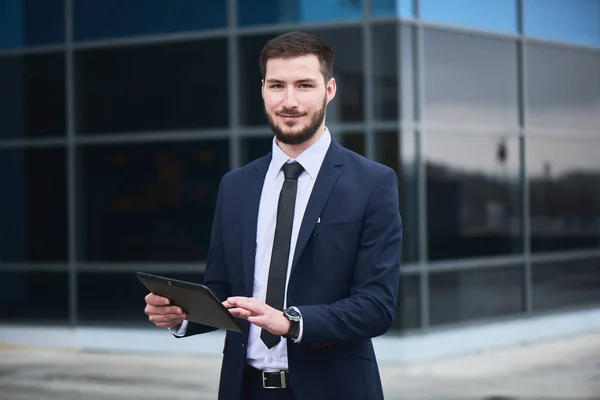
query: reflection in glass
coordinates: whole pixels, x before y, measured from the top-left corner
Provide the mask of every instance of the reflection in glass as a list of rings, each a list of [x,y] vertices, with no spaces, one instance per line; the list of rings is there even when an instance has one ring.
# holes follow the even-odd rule
[[[517,314],[522,311],[523,297],[522,279],[523,271],[523,266],[467,271],[438,272],[429,274],[430,292],[430,325],[436,325]]]
[[[34,321],[38,323],[54,323],[58,322],[65,323],[69,320],[69,278],[65,267],[65,271],[0,271],[0,321],[13,323]]]
[[[392,331],[397,330],[405,330],[418,328],[420,325],[420,279],[419,275],[401,275],[395,319],[391,329]]]
[[[414,0],[372,0],[372,15],[378,17],[389,16],[402,15],[400,16],[412,17],[414,14]]]
[[[273,141],[273,136],[268,136],[266,137],[257,137],[243,138],[241,142],[242,148],[242,164],[240,165],[245,165],[253,161],[266,155],[272,151]]]
[[[416,175],[415,141],[412,133],[402,135],[402,139],[399,146],[398,140],[399,134],[394,131],[385,131],[381,132],[376,132],[374,139],[375,149],[375,160],[393,169],[396,173],[398,177],[398,184],[400,204],[400,210],[402,218],[403,230],[402,261],[417,261],[418,257],[418,210],[417,205],[418,193]]]
[[[78,313],[79,321],[86,325],[115,326],[128,326],[155,327],[144,312],[145,303],[144,298],[149,292],[137,278],[134,272],[88,272],[80,271],[77,279],[78,287]],[[153,272],[153,274],[195,283],[203,283],[204,273],[198,265],[198,272],[188,273],[174,272],[170,270]],[[106,287],[112,288],[110,295],[106,295]]]
[[[437,22],[447,23],[475,28],[512,33],[517,33],[517,1],[511,0],[455,0],[451,1],[445,0],[421,0],[421,17],[425,20],[429,20]]]
[[[429,134],[426,138],[424,150],[427,182],[427,214],[429,258],[433,260],[469,257],[480,257],[494,255],[516,253],[522,251],[522,217],[520,171],[520,145],[517,137],[461,136],[446,134]]]
[[[343,122],[353,122],[362,121],[364,113],[364,104],[363,97],[364,89],[363,68],[362,37],[361,28],[342,28],[323,30],[305,30],[316,35],[332,45],[335,51],[334,74],[337,85],[336,97],[327,105],[327,123],[342,121]],[[280,33],[275,33],[268,35],[241,37],[240,42],[240,105],[240,111],[242,126],[254,126],[267,124],[264,114],[264,105],[261,93],[261,77],[259,65],[259,57],[262,49],[267,42]]]
[[[5,149],[0,151],[0,192],[2,197],[0,211],[0,262],[50,262],[65,261],[67,257],[67,208],[66,175],[66,159],[65,148],[51,148]]]
[[[580,44],[596,46],[600,45],[600,0],[524,0],[524,31],[526,35]]]
[[[517,88],[517,48],[515,42],[501,39],[476,36],[430,29],[424,31],[425,116],[428,121],[451,123],[464,126],[473,125],[496,125],[513,127],[518,125]]]
[[[364,156],[366,155],[365,142],[365,136],[363,132],[349,132],[338,135],[340,144],[346,148],[354,152]]]
[[[331,1],[313,0],[238,0],[238,20],[240,26],[300,22],[320,22],[355,19],[362,18],[362,0],[335,0]]]
[[[600,304],[600,258],[556,262],[547,264],[534,264],[532,270],[533,308],[536,312],[584,305]]]
[[[76,40],[121,37],[137,35],[166,33],[226,27],[227,1],[201,0],[180,0],[172,2],[168,2],[161,0],[129,0],[125,1],[117,0],[73,0],[74,17],[74,36]]]
[[[374,99],[373,110],[375,119],[380,120],[394,120],[398,118],[398,82],[397,59],[397,24],[388,24],[384,25],[375,25],[373,28],[372,38],[373,82]]]
[[[554,129],[559,128],[569,129],[596,130],[600,129],[600,72],[600,52],[594,51],[589,51],[539,44],[528,44],[528,58],[526,74],[528,85],[528,125],[541,126]]]
[[[0,0],[0,49],[11,49],[26,46],[32,46],[52,44],[57,44],[64,41],[65,24],[64,19],[64,0]]]
[[[531,245],[532,251],[554,251],[570,249],[600,248],[600,157],[600,140],[577,140],[571,137],[560,139],[533,137],[529,139],[527,152],[530,198],[530,213]]]
[[[83,200],[85,244],[83,254],[87,261],[189,261],[205,260],[207,254],[218,187],[222,176],[229,170],[228,141],[203,141],[199,142],[165,143],[88,147],[82,148],[83,186]]]
[[[76,52],[78,130],[84,133],[96,133],[225,127],[228,123],[228,90],[227,43],[226,39],[187,42],[88,50]]]
[[[65,135],[66,130],[65,97],[65,62],[63,53],[52,54],[33,54],[22,56],[10,56],[0,57],[0,120],[2,124],[0,131],[0,138],[33,137]]]

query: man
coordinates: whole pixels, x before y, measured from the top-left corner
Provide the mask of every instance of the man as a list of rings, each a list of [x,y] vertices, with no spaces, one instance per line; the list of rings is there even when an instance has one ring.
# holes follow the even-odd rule
[[[386,332],[393,323],[398,291],[402,233],[396,175],[391,169],[346,150],[333,139],[325,125],[326,106],[336,95],[336,83],[332,75],[334,54],[331,47],[314,36],[299,32],[292,32],[273,38],[261,52],[262,94],[267,120],[275,135],[271,153],[225,175],[219,189],[204,282],[244,326],[246,334],[226,331],[219,394],[219,399],[383,399],[383,391],[371,339]],[[149,293],[145,312],[158,327],[167,328],[177,337],[186,337],[215,329],[185,321],[185,314],[177,307],[168,305],[168,300]]]

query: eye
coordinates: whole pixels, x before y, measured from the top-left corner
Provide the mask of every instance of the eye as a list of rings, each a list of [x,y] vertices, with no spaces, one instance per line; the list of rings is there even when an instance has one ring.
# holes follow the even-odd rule
[[[274,84],[270,86],[270,88],[275,89],[282,89],[283,87],[283,85],[281,84]]]
[[[305,89],[311,88],[314,86],[310,84],[300,84],[300,86],[299,84],[300,88]]]

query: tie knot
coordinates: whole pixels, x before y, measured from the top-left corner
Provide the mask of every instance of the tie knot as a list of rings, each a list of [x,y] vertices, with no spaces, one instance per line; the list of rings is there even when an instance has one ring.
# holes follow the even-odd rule
[[[284,174],[286,180],[289,179],[297,180],[300,175],[304,170],[303,166],[297,162],[292,162],[290,163],[285,163],[282,167]]]

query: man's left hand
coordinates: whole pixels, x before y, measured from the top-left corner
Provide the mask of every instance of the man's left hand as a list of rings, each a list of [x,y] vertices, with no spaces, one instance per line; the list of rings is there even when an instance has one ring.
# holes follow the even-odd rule
[[[241,297],[231,297],[222,303],[235,317],[247,319],[251,323],[270,332],[275,335],[282,335],[288,333],[290,326],[290,321],[284,316],[283,312],[269,306],[263,302],[255,298]]]

